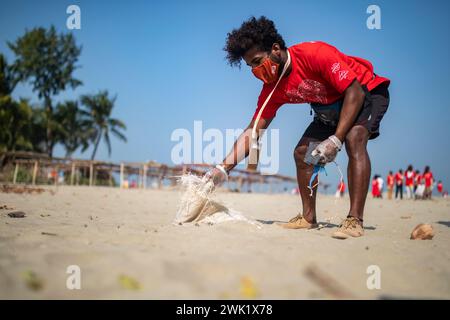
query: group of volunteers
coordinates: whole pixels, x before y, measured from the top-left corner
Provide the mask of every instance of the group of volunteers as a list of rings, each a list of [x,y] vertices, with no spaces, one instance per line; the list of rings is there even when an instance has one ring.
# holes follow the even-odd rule
[[[392,199],[395,188],[395,199],[403,199],[403,191],[406,190],[406,199],[431,199],[434,187],[437,187],[437,192],[444,197],[448,195],[448,191],[444,190],[442,181],[440,179],[437,183],[429,166],[426,166],[421,173],[418,169],[414,170],[413,166],[410,164],[404,172],[401,168],[394,174],[391,170],[386,178],[387,192],[387,198]],[[372,196],[375,198],[382,198],[384,183],[384,181],[380,175],[374,175],[372,182]]]

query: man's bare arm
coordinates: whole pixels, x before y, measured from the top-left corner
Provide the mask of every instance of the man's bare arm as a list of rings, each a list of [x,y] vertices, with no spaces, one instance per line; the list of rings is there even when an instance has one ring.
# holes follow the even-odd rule
[[[340,113],[340,117],[336,131],[335,136],[343,143],[348,132],[350,130],[354,123],[358,114],[360,111],[364,102],[365,94],[359,82],[356,79],[346,90],[342,109]]]
[[[241,161],[248,156],[249,152],[251,139],[254,120],[252,120],[248,126],[235,142],[232,149],[229,153],[224,159],[222,164],[227,172],[231,170]],[[262,129],[266,129],[269,125],[273,119],[264,119],[260,118],[257,125],[257,135],[259,140],[260,130]]]

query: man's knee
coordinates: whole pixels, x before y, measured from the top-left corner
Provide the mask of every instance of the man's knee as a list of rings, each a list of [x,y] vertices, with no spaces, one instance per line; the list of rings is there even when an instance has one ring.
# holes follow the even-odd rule
[[[349,157],[356,157],[362,153],[366,154],[365,153],[369,134],[368,133],[367,129],[362,126],[354,126],[347,135],[345,141],[345,145],[347,153]]]
[[[307,164],[303,162],[305,161],[304,160],[307,149],[307,146],[305,145],[300,145],[294,149],[294,153],[293,153],[296,164],[302,166],[304,165],[306,168]]]

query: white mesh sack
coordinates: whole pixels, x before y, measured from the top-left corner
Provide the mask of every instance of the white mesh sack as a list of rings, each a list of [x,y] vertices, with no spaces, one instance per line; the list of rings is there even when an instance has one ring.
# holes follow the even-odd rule
[[[259,228],[261,228],[260,224],[247,218],[241,213],[232,209],[227,208],[226,206],[216,201],[212,200],[212,196],[214,189],[214,185],[212,181],[208,181],[191,174],[186,174],[179,177],[179,182],[184,190],[174,222],[176,224],[180,224],[198,222],[209,224],[215,224],[227,221],[244,221],[257,226]]]

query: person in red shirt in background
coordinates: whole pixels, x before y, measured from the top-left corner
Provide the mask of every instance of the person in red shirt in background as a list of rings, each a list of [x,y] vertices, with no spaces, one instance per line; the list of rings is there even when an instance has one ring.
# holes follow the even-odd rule
[[[415,182],[415,199],[424,199],[425,189],[425,185],[423,177],[423,174],[419,174],[421,173],[417,170],[416,169]]]
[[[423,178],[425,182],[425,186],[424,199],[431,199],[432,194],[432,190],[434,181],[434,178],[429,166],[426,166],[424,170],[423,177]]]
[[[409,199],[413,199],[414,191],[414,181],[415,173],[412,165],[409,165],[405,173],[405,182],[407,198]]]
[[[379,197],[382,198],[383,196],[384,181],[381,176],[377,174],[376,177],[377,175],[377,179],[379,190]]]
[[[336,198],[342,198],[344,197],[345,189],[345,184],[343,180],[338,184],[338,187],[336,193]]]
[[[379,187],[378,179],[378,175],[375,175],[372,180],[372,194],[373,198],[381,198],[381,195]]]
[[[443,185],[441,180],[439,180],[437,186],[438,194],[439,192],[442,196],[443,194]]]
[[[403,199],[403,182],[404,178],[403,171],[402,169],[399,169],[395,176],[396,189],[395,194],[395,199],[397,199],[400,192],[400,199]]]
[[[394,186],[394,176],[392,171],[389,171],[389,173],[387,177],[387,191],[388,199],[390,200],[392,199],[392,195]]]
[[[420,184],[422,179],[422,175],[421,175],[419,170],[417,170],[415,171],[414,186],[414,193],[416,193],[417,188]]]

